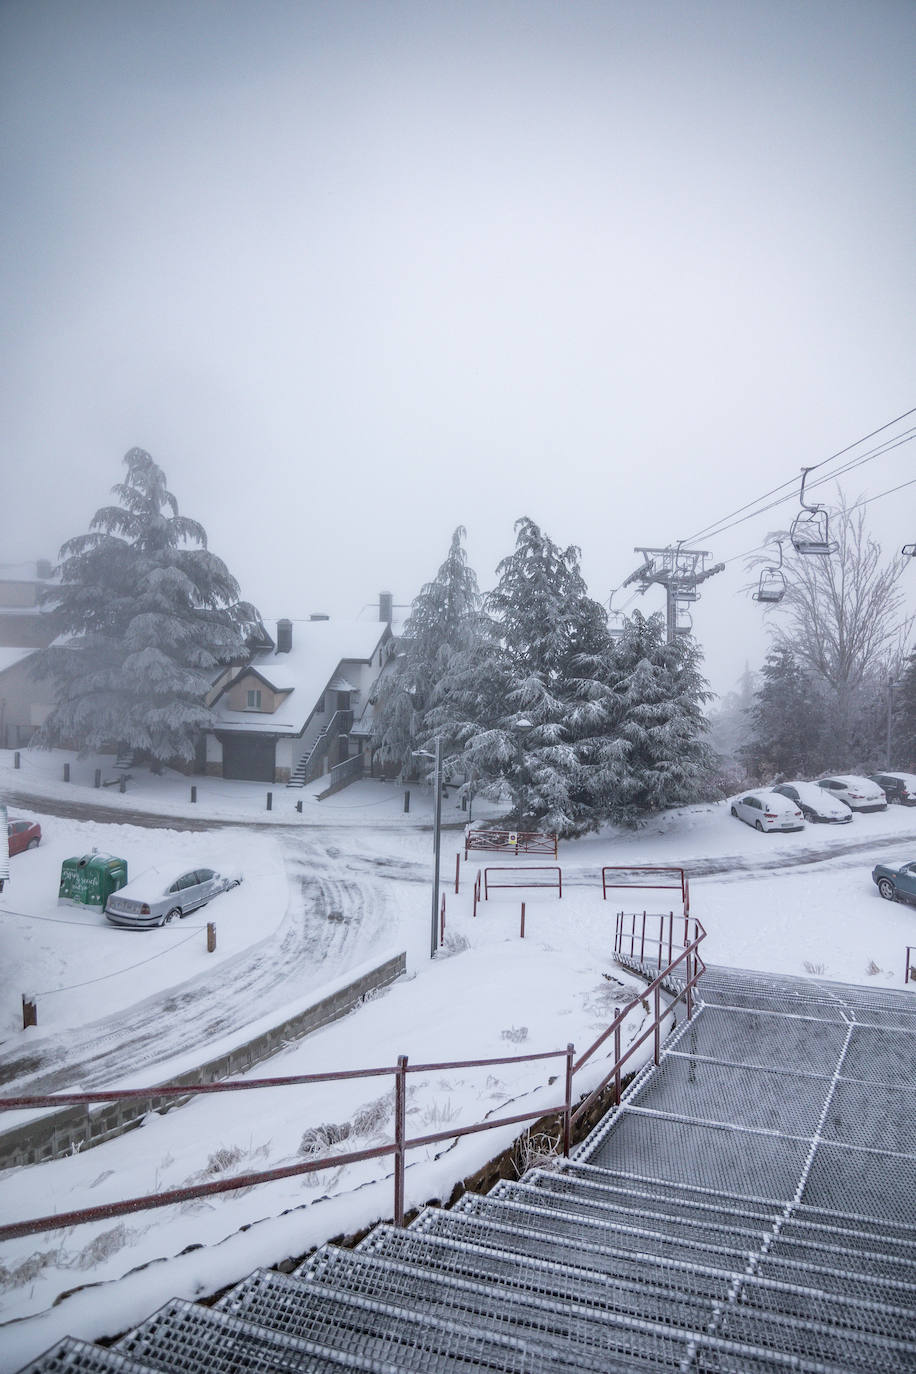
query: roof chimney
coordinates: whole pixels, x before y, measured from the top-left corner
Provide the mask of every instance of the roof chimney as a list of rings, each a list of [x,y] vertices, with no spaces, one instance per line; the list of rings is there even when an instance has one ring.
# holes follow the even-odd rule
[[[393,616],[393,595],[389,592],[380,592],[379,597],[379,621],[391,625]]]
[[[280,619],[277,623],[277,642],[276,653],[290,653],[292,645],[292,622],[288,619]]]

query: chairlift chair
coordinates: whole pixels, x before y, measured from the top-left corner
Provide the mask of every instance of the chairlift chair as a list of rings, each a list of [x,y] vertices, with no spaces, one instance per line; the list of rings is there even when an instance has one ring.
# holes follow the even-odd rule
[[[761,572],[757,591],[753,595],[753,599],[759,603],[772,604],[778,603],[784,598],[787,588],[785,576],[782,570],[783,564],[783,557],[782,540],[777,540],[780,560],[778,566],[768,566]]]
[[[693,627],[692,616],[688,608],[678,604],[675,611],[675,623],[674,630],[676,635],[684,636],[692,633]]]
[[[803,509],[794,519],[789,531],[789,537],[796,552],[803,555],[829,556],[836,552],[839,546],[837,542],[830,540],[829,519],[826,507],[822,505],[807,505],[804,501],[804,492],[807,473],[811,468],[803,468],[800,496],[800,502]]]
[[[674,593],[678,601],[694,603],[700,599],[700,595],[695,585],[677,583],[674,589]]]
[[[901,552],[903,556],[916,558],[916,543],[904,545]]]

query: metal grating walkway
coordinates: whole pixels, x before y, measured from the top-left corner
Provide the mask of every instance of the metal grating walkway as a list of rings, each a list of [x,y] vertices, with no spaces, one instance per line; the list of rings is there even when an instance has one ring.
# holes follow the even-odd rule
[[[567,1162],[498,1185],[488,1196],[467,1195],[451,1210],[425,1209],[407,1230],[381,1225],[352,1252],[325,1245],[291,1277],[258,1270],[209,1309],[176,1299],[108,1350],[68,1340],[28,1367],[35,1372],[173,1371],[424,1371],[675,1370],[690,1374],[750,1374],[788,1370],[801,1374],[885,1374],[916,1370],[916,1005],[912,994],[710,968],[702,979],[703,1009],[669,1041],[660,1065],[638,1074],[618,1107]]]

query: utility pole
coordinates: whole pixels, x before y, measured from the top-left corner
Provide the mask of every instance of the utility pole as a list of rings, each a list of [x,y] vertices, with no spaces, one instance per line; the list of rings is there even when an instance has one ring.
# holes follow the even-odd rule
[[[680,544],[659,548],[636,547],[634,551],[642,554],[644,563],[625,579],[621,587],[636,583],[644,594],[654,584],[664,586],[666,597],[666,636],[669,643],[680,633],[689,631],[689,618],[686,626],[679,625],[678,612],[699,599],[698,585],[724,569],[725,563],[719,563],[707,568],[704,561],[712,555],[707,551],[686,549]]]

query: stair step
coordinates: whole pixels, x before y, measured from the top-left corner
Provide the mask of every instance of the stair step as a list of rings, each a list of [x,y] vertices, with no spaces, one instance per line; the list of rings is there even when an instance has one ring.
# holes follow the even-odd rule
[[[466,1319],[447,1320],[394,1304],[263,1270],[256,1272],[219,1300],[219,1316],[228,1313],[248,1324],[260,1326],[284,1338],[323,1343],[337,1351],[373,1361],[374,1366],[426,1372],[489,1368],[504,1371],[530,1371],[571,1368],[530,1339],[489,1331]]]
[[[372,1252],[343,1251],[329,1245],[316,1253],[298,1273],[304,1282],[330,1286],[339,1291],[351,1291],[453,1322],[469,1322],[490,1331],[502,1331],[549,1353],[557,1369],[629,1370],[632,1358],[660,1357],[679,1363],[684,1351],[684,1338],[672,1338],[670,1321],[663,1326],[663,1315],[643,1309],[638,1315],[622,1306],[616,1313],[592,1304],[582,1297],[561,1299],[539,1290],[525,1288],[520,1281],[514,1285],[452,1266],[445,1270]],[[680,1309],[685,1321],[705,1318],[706,1308]],[[434,1247],[426,1246],[435,1261],[443,1258]],[[653,1321],[658,1329],[648,1329]]]
[[[153,1366],[142,1364],[117,1352],[73,1338],[67,1337],[21,1370],[19,1374],[151,1374]]]

